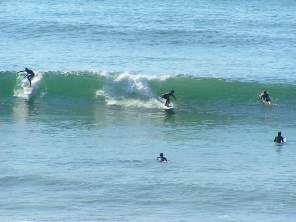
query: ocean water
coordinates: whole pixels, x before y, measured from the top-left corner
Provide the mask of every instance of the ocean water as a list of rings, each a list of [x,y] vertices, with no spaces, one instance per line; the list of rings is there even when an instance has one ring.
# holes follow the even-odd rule
[[[62,0],[58,1],[32,0],[14,1],[2,0],[0,7],[0,222],[36,222],[55,221],[76,222],[113,221],[236,222],[294,222],[296,218],[296,190],[295,186],[296,132],[296,64],[296,2],[291,0],[272,1],[216,1],[172,1]],[[22,77],[16,72],[30,66],[37,74],[31,95],[24,89]],[[159,96],[171,89],[175,89],[174,111],[166,112]],[[258,101],[258,94],[266,89],[272,97],[272,106],[265,106]],[[286,144],[280,146],[273,144],[273,139],[279,130],[288,139]],[[161,151],[168,158],[168,163],[160,163],[155,159]]]

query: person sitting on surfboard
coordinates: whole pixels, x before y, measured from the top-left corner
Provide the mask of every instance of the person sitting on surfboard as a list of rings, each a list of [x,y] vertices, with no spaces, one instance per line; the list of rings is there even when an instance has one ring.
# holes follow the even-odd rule
[[[278,132],[278,137],[277,135],[274,139],[274,142],[279,143],[284,143],[285,141],[283,137],[281,136],[281,132]]]
[[[25,78],[27,78],[29,82],[31,88],[31,80],[34,78],[35,74],[33,71],[27,68],[24,68],[26,69],[18,72],[19,73],[25,72],[26,73],[24,77]]]
[[[259,98],[266,102],[271,102],[271,100],[269,94],[268,95],[267,91],[263,91],[265,92],[261,93],[259,97],[261,97]]]
[[[165,106],[170,107],[170,99],[171,95],[176,101],[176,98],[174,94],[174,90],[172,90],[168,93],[166,93],[161,96],[161,98],[166,99]]]
[[[167,162],[166,156],[165,158],[163,155],[163,153],[160,153],[159,157],[155,158],[159,161],[162,162]]]

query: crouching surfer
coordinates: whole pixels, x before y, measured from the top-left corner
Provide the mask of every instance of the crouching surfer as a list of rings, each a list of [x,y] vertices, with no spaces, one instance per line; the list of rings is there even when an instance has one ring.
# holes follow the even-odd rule
[[[171,91],[162,95],[161,94],[161,98],[165,99],[166,101],[165,102],[165,106],[170,107],[170,97],[173,97],[176,101],[176,98],[174,94],[174,90],[171,90]]]
[[[271,104],[271,100],[269,94],[268,95],[267,91],[265,91],[259,95],[259,97],[262,101],[262,102],[266,103]]]
[[[27,78],[29,82],[30,88],[31,86],[31,82],[35,75],[35,74],[31,69],[25,68],[26,69],[18,72],[19,73],[25,73],[24,79],[25,78]]]

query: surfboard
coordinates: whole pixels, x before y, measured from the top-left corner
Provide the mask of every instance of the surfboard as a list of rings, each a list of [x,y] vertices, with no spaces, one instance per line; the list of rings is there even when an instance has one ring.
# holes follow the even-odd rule
[[[175,109],[174,108],[173,106],[164,106],[164,110],[170,111],[171,109],[171,111]]]
[[[174,107],[172,106],[165,106],[164,104],[163,109],[166,114],[172,115],[170,114],[175,114]]]

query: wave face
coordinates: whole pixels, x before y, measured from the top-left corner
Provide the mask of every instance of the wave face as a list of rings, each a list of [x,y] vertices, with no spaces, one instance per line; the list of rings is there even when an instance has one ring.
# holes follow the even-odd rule
[[[283,84],[235,81],[216,78],[201,78],[185,75],[164,75],[158,76],[134,75],[127,73],[114,73],[72,72],[44,72],[38,89],[38,91],[35,96],[44,99],[56,97],[71,98],[79,98],[103,100],[106,105],[137,106],[144,107],[151,107],[160,106],[159,96],[164,93],[172,89],[176,91],[177,101],[172,102],[184,105],[188,104],[223,103],[239,104],[256,102],[257,96],[262,90],[266,90],[271,94],[273,101],[284,103],[295,103],[296,93],[296,86],[292,84]],[[1,97],[7,97],[20,96],[14,92],[21,90],[20,78],[16,72],[1,72],[0,77],[0,84],[1,82],[0,93]]]

